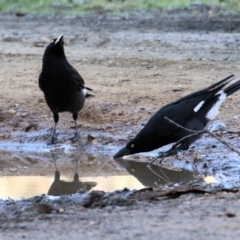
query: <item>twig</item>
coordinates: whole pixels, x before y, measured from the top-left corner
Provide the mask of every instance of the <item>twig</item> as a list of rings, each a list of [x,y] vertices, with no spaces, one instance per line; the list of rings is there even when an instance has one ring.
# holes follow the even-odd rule
[[[162,172],[161,173],[163,176],[162,176],[157,173],[152,169],[151,165],[148,164],[147,166],[151,172],[161,179],[165,181],[166,182],[170,183],[169,179],[168,178],[161,169],[158,169]],[[166,177],[166,179],[163,177],[164,176]]]
[[[167,120],[171,123],[175,125],[180,128],[192,133],[201,134],[206,132],[206,130],[205,129],[200,131],[196,130],[192,130],[184,127],[178,124],[172,120],[165,116],[164,118]]]
[[[240,151],[235,148],[227,142],[214,134],[215,133],[212,133],[208,130],[206,130],[206,134],[207,132],[208,134],[216,139],[227,147],[232,151],[236,153],[240,156]]]

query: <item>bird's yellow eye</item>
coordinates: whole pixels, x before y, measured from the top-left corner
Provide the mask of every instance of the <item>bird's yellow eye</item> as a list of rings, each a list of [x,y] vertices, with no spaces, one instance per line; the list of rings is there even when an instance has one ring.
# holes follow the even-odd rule
[[[54,43],[54,40],[51,40],[51,43]]]
[[[134,144],[131,144],[130,147],[133,148],[134,148]]]
[[[131,169],[131,172],[134,173],[135,171],[135,169]]]

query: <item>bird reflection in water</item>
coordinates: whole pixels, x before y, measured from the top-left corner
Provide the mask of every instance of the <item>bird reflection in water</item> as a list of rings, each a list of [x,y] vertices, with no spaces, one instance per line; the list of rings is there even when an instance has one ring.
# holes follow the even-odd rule
[[[136,178],[145,186],[156,188],[158,188],[164,185],[168,185],[178,183],[187,183],[185,182],[194,183],[205,183],[204,178],[199,175],[199,173],[185,169],[180,168],[176,170],[177,169],[169,169],[162,166],[152,165],[148,167],[149,163],[147,162],[137,162],[129,160],[125,160],[118,158],[120,159],[114,159],[116,163],[122,167],[128,172]]]
[[[74,177],[73,181],[69,182],[62,180],[60,180],[60,173],[56,165],[56,161],[54,157],[53,156],[53,161],[55,168],[56,171],[55,172],[54,181],[50,187],[49,192],[48,190],[48,195],[57,196],[73,194],[77,192],[78,190],[83,189],[84,191],[88,191],[90,190],[98,184],[95,182],[83,182],[79,180],[79,176],[77,171],[78,169],[78,160],[74,160],[75,164],[75,170]]]

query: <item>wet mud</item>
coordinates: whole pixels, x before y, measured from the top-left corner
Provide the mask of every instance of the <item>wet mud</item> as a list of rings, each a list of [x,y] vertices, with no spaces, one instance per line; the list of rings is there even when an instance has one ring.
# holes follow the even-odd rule
[[[212,6],[193,5],[189,8],[130,12],[115,16],[104,13],[65,16],[59,15],[43,15],[28,14],[19,18],[14,14],[0,14],[1,25],[0,32],[0,57],[1,61],[0,76],[0,209],[0,239],[7,239],[60,239],[85,237],[87,239],[177,239],[222,239],[237,239],[239,235],[239,218],[240,156],[212,137],[205,135],[191,146],[190,150],[175,156],[169,156],[160,164],[148,165],[151,158],[157,156],[158,152],[167,150],[170,146],[148,153],[144,153],[113,160],[112,156],[131,138],[140,130],[154,112],[164,105],[182,96],[207,86],[233,73],[240,78],[239,14],[229,14],[225,9]],[[73,143],[69,140],[74,132],[71,116],[66,113],[61,114],[57,130],[57,145],[47,146],[47,141],[50,136],[53,124],[52,116],[37,85],[43,51],[48,42],[60,34],[65,35],[67,57],[84,78],[88,86],[94,89],[95,97],[88,100],[79,115],[78,126],[81,137],[77,143]],[[223,104],[217,119],[225,123],[226,129],[215,133],[236,149],[240,147],[239,136],[240,94],[236,93]]]

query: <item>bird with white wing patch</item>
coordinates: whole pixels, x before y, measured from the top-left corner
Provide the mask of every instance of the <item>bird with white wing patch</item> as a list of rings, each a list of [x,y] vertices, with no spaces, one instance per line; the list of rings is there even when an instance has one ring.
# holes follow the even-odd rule
[[[234,79],[234,75],[230,75],[224,79],[202,90],[193,93],[181,98],[176,101],[164,106],[154,114],[140,132],[131,140],[120,151],[115,154],[114,158],[117,158],[132,154],[151,151],[171,143],[175,143],[182,140],[174,150],[174,152],[181,150],[187,150],[192,143],[202,135],[196,134],[187,138],[190,134],[186,129],[189,129],[195,131],[203,131],[209,121],[215,118],[219,111],[220,106],[227,97],[236,91],[240,89],[240,80],[231,85],[227,88],[223,89],[228,83]],[[169,121],[168,119],[172,120],[176,125]],[[177,124],[184,127],[180,128]]]

